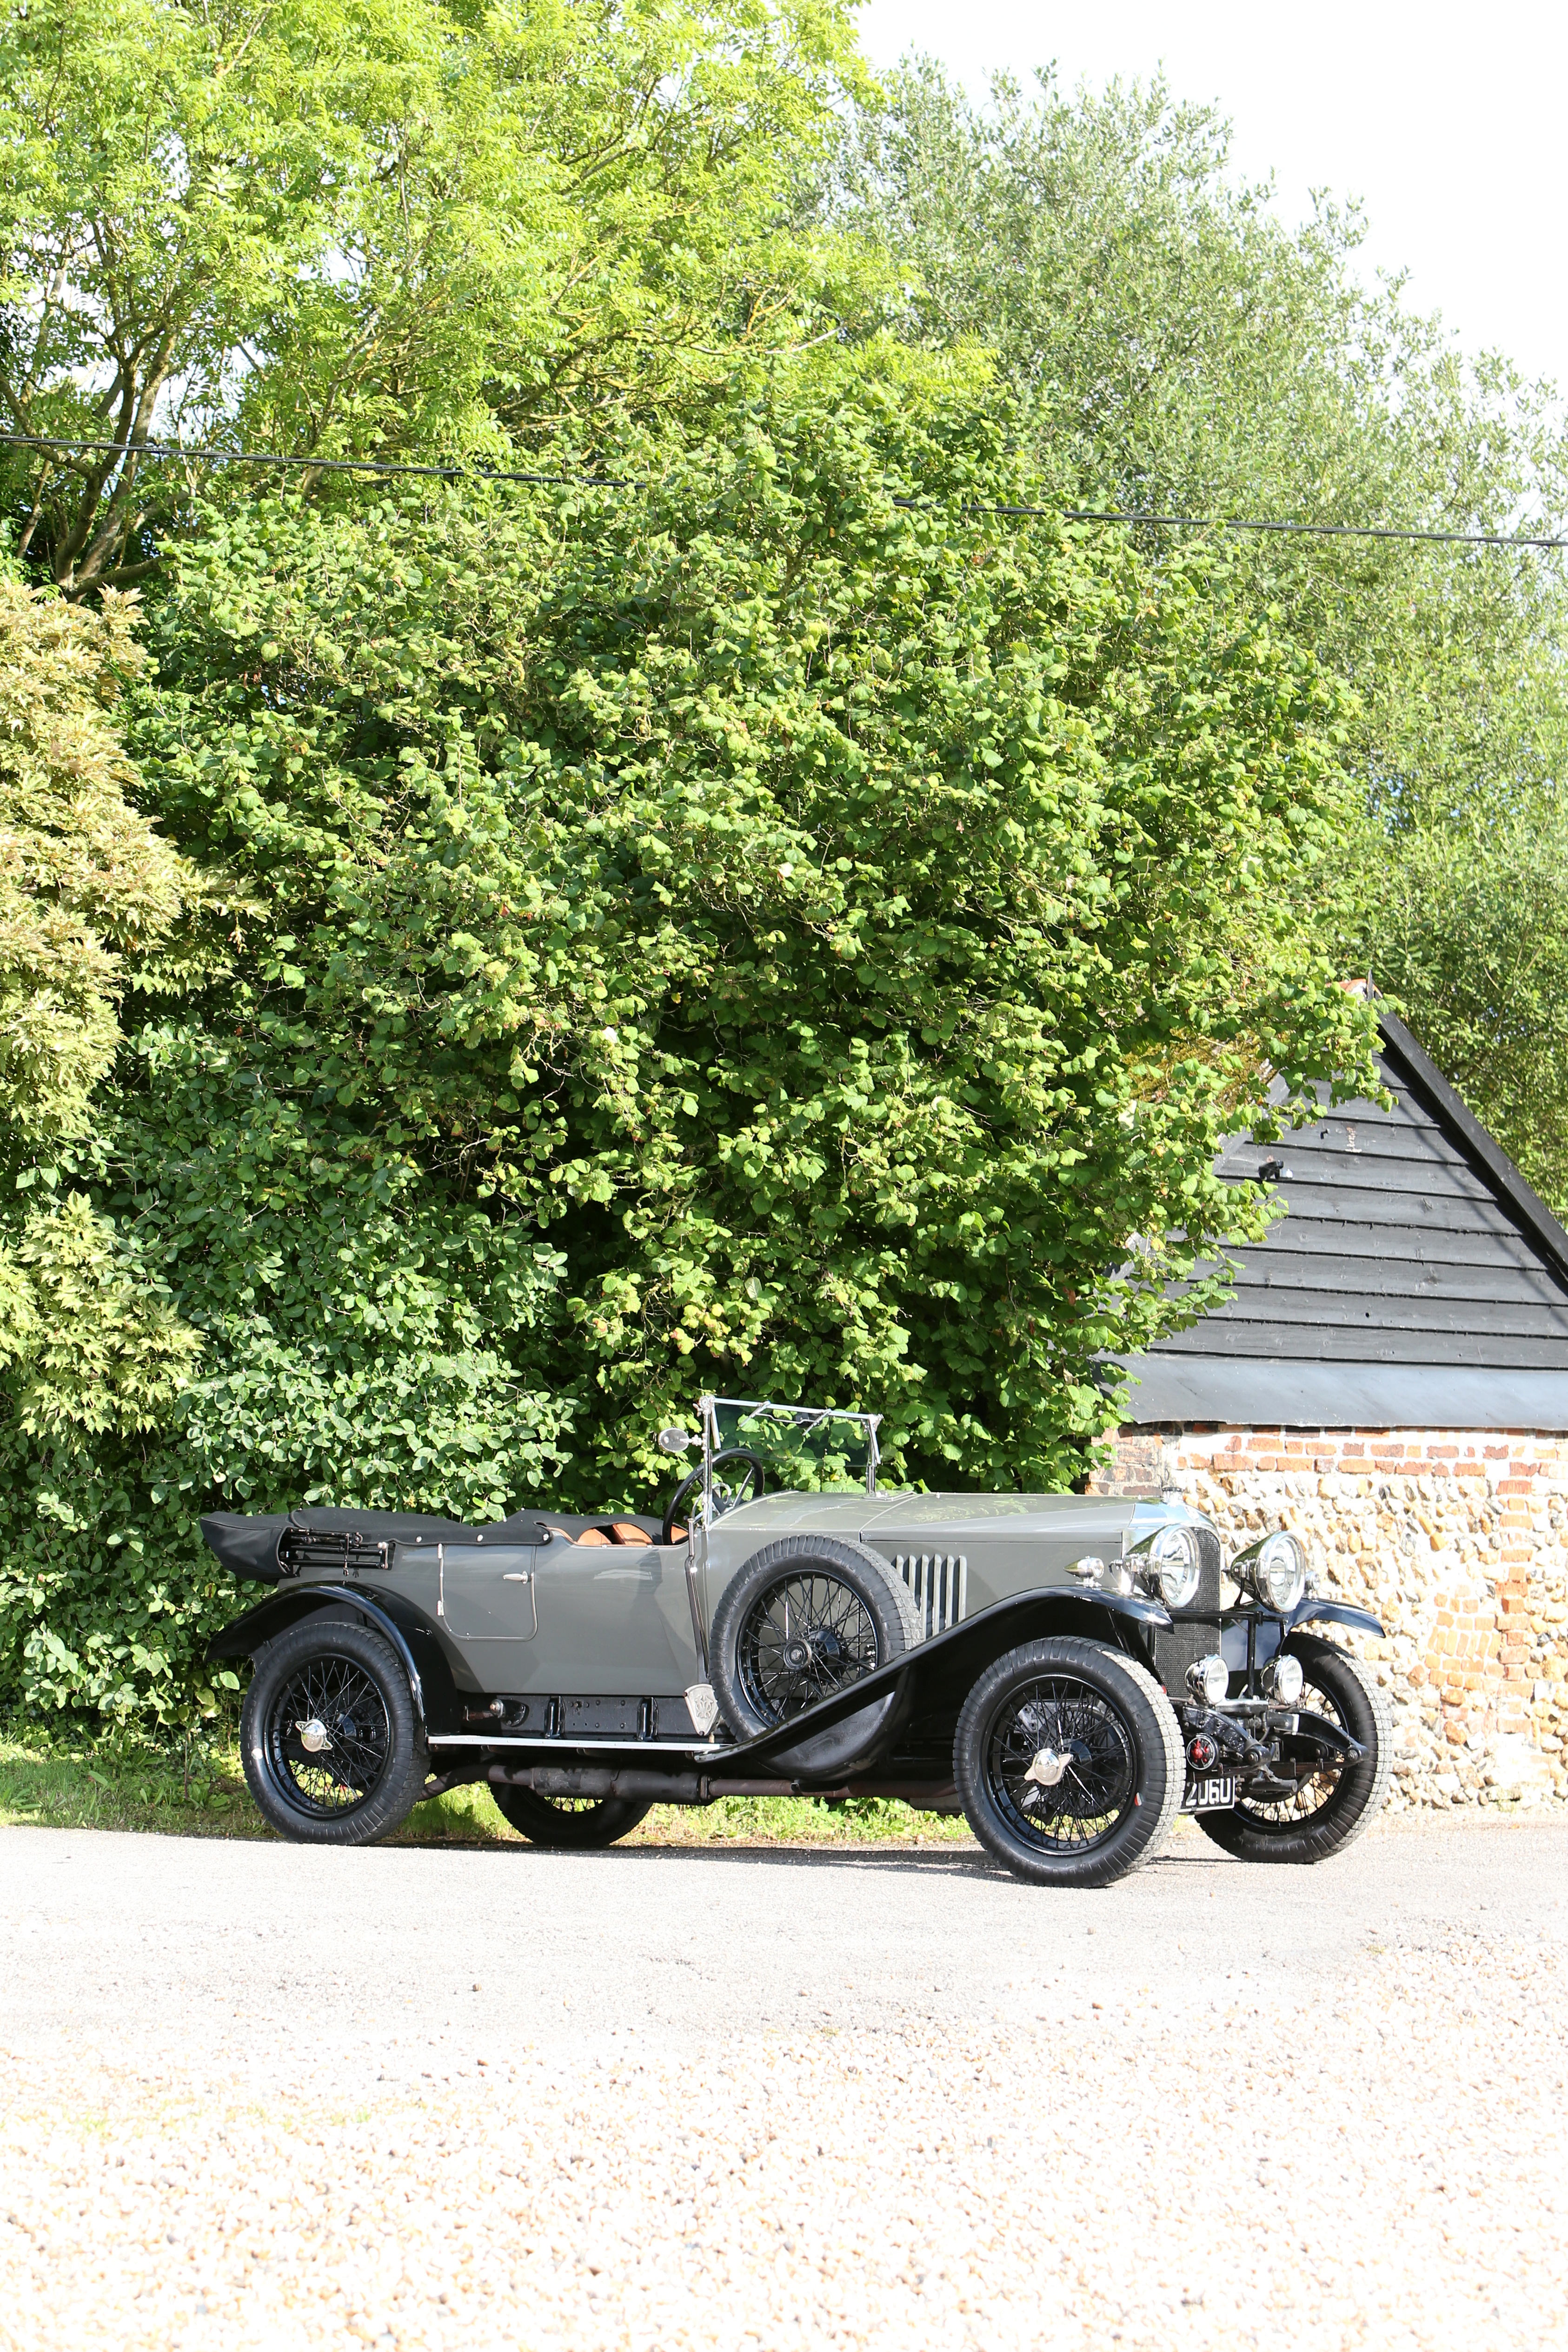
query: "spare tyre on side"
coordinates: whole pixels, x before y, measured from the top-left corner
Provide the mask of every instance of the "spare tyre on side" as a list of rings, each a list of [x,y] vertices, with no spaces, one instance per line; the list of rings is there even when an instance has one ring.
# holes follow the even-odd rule
[[[799,1535],[770,1542],[746,1561],[725,1590],[714,1615],[710,1642],[711,1680],[724,1720],[738,1741],[760,1737],[894,1661],[919,1642],[921,1630],[913,1595],[877,1553],[856,1542],[826,1536]],[[777,1769],[793,1777],[830,1778],[870,1759],[892,1728],[899,1698],[887,1694],[846,1720],[774,1756]]]

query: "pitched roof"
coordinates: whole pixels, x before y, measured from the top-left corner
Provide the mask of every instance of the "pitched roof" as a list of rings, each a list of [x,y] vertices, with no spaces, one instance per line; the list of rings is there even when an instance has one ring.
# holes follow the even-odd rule
[[[1239,1181],[1281,1162],[1278,1189],[1288,1208],[1265,1242],[1229,1253],[1240,1265],[1234,1297],[1194,1326],[1125,1363],[1135,1378],[1128,1411],[1138,1423],[1210,1421],[1258,1425],[1568,1428],[1568,1234],[1479,1123],[1401,1021],[1382,1012],[1380,1068],[1394,1104],[1389,1111],[1364,1101],[1327,1107],[1318,1119],[1269,1146],[1231,1138],[1217,1159],[1217,1172]]]

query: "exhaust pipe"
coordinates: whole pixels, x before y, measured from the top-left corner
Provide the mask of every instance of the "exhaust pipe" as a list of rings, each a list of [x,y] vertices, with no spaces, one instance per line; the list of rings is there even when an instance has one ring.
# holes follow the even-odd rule
[[[798,1784],[785,1780],[717,1778],[688,1771],[665,1773],[636,1769],[574,1769],[491,1763],[486,1775],[491,1781],[529,1788],[540,1795],[587,1799],[624,1798],[674,1804],[704,1805],[721,1796],[739,1795],[786,1797],[799,1792]]]

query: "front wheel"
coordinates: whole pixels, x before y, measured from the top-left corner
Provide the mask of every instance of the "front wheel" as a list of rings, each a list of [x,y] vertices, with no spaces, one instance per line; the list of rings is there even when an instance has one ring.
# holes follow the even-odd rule
[[[1184,1756],[1178,1719],[1152,1675],[1135,1662],[1099,1643],[1080,1638],[1058,1638],[1026,1644],[997,1660],[975,1683],[961,1713],[954,1745],[954,1777],[966,1816],[980,1843],[1017,1876],[1041,1885],[1096,1886],[1111,1884],[1151,1857],[1169,1832],[1184,1787]]]
[[[356,1845],[374,1842],[398,1827],[422,1794],[429,1762],[407,1675],[388,1642],[363,1625],[351,1621],[316,1618],[298,1625],[261,1653],[245,1701],[241,1725],[242,1760],[249,1789],[264,1818],[284,1836],[297,1842]]]
[[[1385,1801],[1392,1767],[1392,1732],[1387,1703],[1368,1669],[1360,1661],[1320,1638],[1299,1633],[1283,1643],[1283,1654],[1300,1660],[1305,1682],[1297,1706],[1302,1716],[1320,1715],[1357,1742],[1364,1751],[1360,1760],[1327,1762],[1304,1741],[1284,1759],[1298,1783],[1294,1795],[1266,1801],[1241,1800],[1235,1808],[1197,1814],[1198,1828],[1226,1853],[1248,1862],[1310,1864],[1341,1852],[1367,1828]]]
[[[491,1793],[500,1811],[511,1827],[535,1845],[564,1851],[589,1851],[605,1848],[634,1831],[651,1808],[649,1804],[621,1798],[590,1799],[560,1798],[542,1795],[531,1790],[509,1783],[491,1783]]]

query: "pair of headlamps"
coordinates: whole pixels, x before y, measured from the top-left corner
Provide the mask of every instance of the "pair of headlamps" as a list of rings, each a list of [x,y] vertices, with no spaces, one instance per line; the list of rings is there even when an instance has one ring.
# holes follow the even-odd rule
[[[1190,1526],[1173,1523],[1160,1529],[1129,1559],[1110,1563],[1088,1557],[1073,1563],[1073,1572],[1103,1589],[1130,1593],[1137,1583],[1173,1611],[1190,1606],[1198,1590],[1202,1566],[1197,1532]],[[1278,1614],[1288,1614],[1301,1599],[1306,1589],[1307,1565],[1304,1549],[1297,1537],[1278,1529],[1231,1559],[1227,1573],[1262,1606]]]

